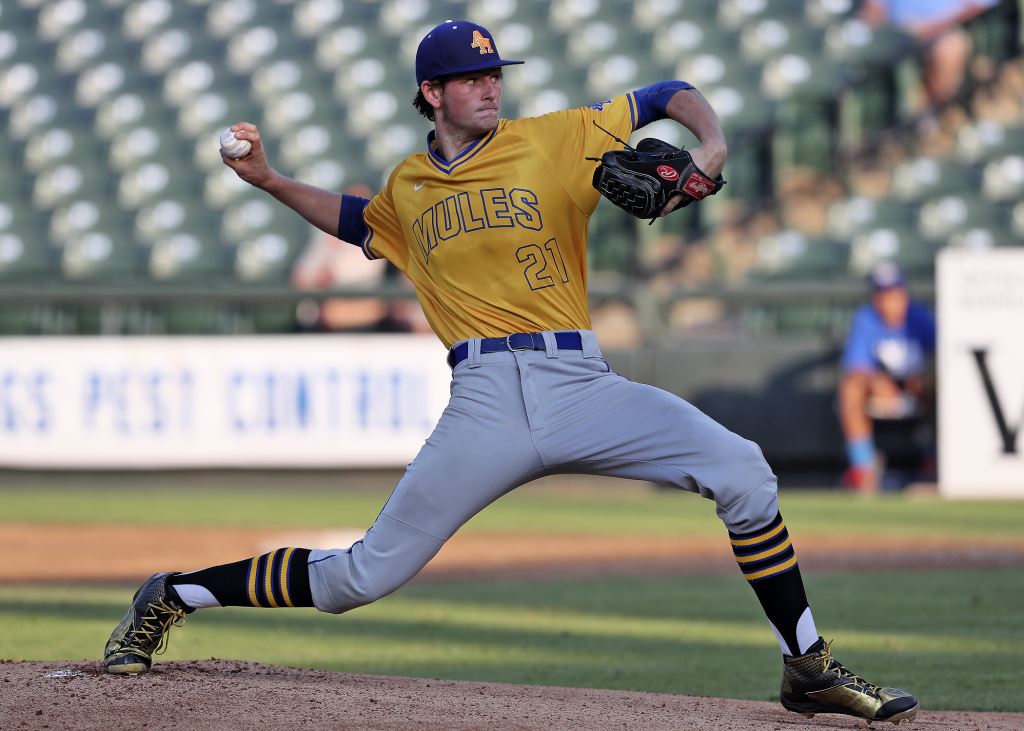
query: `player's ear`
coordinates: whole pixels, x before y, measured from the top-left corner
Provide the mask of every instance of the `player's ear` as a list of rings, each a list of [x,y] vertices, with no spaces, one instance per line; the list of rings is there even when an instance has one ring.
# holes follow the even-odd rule
[[[443,85],[440,81],[434,80],[426,80],[420,83],[420,90],[427,102],[435,109],[441,108],[441,98],[443,94]]]

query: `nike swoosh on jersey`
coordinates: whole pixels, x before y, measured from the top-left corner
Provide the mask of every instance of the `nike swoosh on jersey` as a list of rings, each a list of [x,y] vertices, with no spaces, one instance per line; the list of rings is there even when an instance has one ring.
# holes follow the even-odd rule
[[[418,191],[426,184],[423,182],[414,185],[414,191]]]

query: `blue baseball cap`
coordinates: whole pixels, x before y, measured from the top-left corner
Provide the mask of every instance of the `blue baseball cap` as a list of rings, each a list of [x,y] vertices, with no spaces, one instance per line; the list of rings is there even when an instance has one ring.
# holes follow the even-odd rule
[[[871,270],[868,278],[872,288],[875,291],[879,291],[903,287],[906,285],[906,279],[904,273],[897,263],[890,261],[883,261],[876,264]]]
[[[417,84],[444,76],[483,70],[508,65],[525,63],[521,61],[501,59],[491,33],[480,25],[467,21],[447,20],[432,29],[421,41],[417,50],[415,63]]]

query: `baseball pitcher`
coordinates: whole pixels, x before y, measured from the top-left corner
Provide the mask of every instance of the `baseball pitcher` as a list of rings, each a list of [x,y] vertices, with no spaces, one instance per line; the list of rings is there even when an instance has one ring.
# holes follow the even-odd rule
[[[539,476],[566,472],[617,476],[666,484],[713,500],[740,568],[760,602],[783,653],[782,704],[802,714],[835,713],[895,722],[914,718],[919,704],[912,694],[870,683],[841,666],[815,628],[793,545],[777,504],[777,481],[757,445],[734,434],[679,397],[616,375],[605,361],[591,327],[587,305],[587,225],[602,194],[634,215],[653,219],[719,191],[727,149],[715,113],[689,83],[669,80],[585,107],[515,121],[499,117],[504,67],[522,62],[502,59],[488,30],[468,21],[447,21],[430,30],[417,49],[415,107],[433,123],[424,151],[402,160],[373,200],[323,191],[280,175],[267,164],[257,127],[246,122],[232,125],[237,139],[252,143],[248,155],[223,160],[243,179],[271,195],[323,230],[360,245],[367,258],[386,258],[408,276],[433,330],[449,349],[452,397],[436,426],[363,539],[343,550],[284,548],[246,560],[187,573],[159,573],[144,583],[104,648],[104,665],[110,673],[144,673],[174,624],[196,609],[223,606],[282,607],[308,606],[340,614],[391,593],[411,579],[467,520],[505,493]],[[689,129],[701,143],[688,153],[653,139],[622,150],[632,131],[667,117]]]

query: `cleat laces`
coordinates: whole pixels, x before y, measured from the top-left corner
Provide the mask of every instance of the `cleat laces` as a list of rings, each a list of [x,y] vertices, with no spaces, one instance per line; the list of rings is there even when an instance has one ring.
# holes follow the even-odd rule
[[[186,620],[186,611],[172,606],[162,600],[158,602],[148,604],[145,611],[140,619],[139,626],[133,629],[125,639],[122,649],[133,650],[139,650],[146,654],[162,654],[167,650],[170,627],[175,626],[183,626]],[[150,649],[155,645],[155,650]]]
[[[835,672],[839,675],[840,679],[848,679],[850,683],[857,686],[861,691],[875,696],[879,696],[881,691],[880,687],[869,682],[845,668],[840,662],[831,656],[830,650],[832,641],[824,643],[826,644],[821,656],[823,674],[830,672]]]

